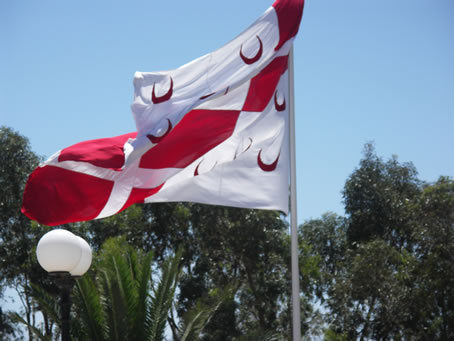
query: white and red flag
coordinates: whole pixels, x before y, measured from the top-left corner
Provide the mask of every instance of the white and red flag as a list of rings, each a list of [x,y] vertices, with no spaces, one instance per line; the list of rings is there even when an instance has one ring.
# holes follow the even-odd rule
[[[24,194],[22,212],[30,218],[47,225],[54,225],[102,218],[118,213],[133,204],[147,202],[187,201],[228,206],[288,211],[288,74],[287,61],[292,42],[298,31],[303,9],[304,0],[277,0],[254,24],[226,45],[175,70],[159,72],[137,72],[134,77],[135,97],[131,107],[138,131],[115,137],[82,142],[59,151],[33,171],[28,180]]]

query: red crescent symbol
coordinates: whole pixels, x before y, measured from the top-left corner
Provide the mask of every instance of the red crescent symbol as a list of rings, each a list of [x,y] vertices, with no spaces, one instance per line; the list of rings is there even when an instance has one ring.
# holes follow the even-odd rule
[[[197,166],[194,172],[194,176],[198,176],[199,174],[199,170],[198,172],[199,167],[203,160],[202,160]]]
[[[211,93],[207,95],[205,95],[199,98],[202,100],[205,99],[215,94],[215,92]]]
[[[194,172],[194,176],[198,176],[199,174],[199,170],[198,172],[199,167],[203,161],[202,159],[199,164],[197,166]],[[217,161],[212,168],[211,170],[212,170],[216,167],[217,163]]]
[[[173,93],[173,80],[171,76],[170,78],[170,87],[167,93],[162,96],[159,97],[155,95],[155,83],[153,84],[152,95],[152,101],[154,104],[158,104],[159,103],[164,102],[170,99]]]
[[[269,164],[265,164],[261,159],[261,154],[262,150],[261,149],[259,153],[257,159],[259,167],[264,171],[268,172],[273,171],[276,169],[280,155],[280,152],[278,155],[276,159],[273,163]]]
[[[274,98],[274,102],[276,110],[280,112],[280,111],[284,111],[286,109],[285,96],[284,99],[282,104],[279,104],[277,101],[277,92],[276,90]]]
[[[152,143],[156,144],[160,142],[166,136],[167,136],[172,129],[172,124],[170,120],[168,119],[167,118],[168,124],[168,128],[166,132],[161,136],[155,136],[151,134],[148,134],[147,136],[150,140]]]
[[[254,57],[250,58],[247,57],[243,55],[242,50],[242,46],[241,44],[240,52],[240,56],[245,63],[249,65],[254,63],[260,59],[262,55],[263,51],[263,44],[259,36],[258,35],[256,36],[260,44],[259,49],[257,53]]]

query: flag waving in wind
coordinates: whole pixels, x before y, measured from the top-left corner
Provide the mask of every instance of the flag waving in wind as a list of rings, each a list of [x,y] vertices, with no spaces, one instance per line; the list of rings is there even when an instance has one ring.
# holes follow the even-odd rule
[[[137,72],[134,77],[134,101],[131,107],[138,131],[115,137],[82,142],[59,151],[33,171],[28,180],[24,194],[22,212],[30,218],[44,224],[51,225],[102,218],[115,214],[136,203],[174,201],[186,201],[249,208],[274,209],[288,212],[288,55],[294,38],[298,31],[304,0],[277,0],[262,16],[245,31],[223,47],[174,70],[159,72]]]

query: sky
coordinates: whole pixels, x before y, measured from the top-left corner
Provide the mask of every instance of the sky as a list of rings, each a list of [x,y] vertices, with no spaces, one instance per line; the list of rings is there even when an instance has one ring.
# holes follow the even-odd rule
[[[365,142],[374,142],[378,154],[386,159],[396,154],[401,162],[414,162],[421,180],[433,182],[441,175],[454,176],[454,2],[450,0],[344,0],[306,0],[305,10],[294,50],[298,223],[317,217],[328,211],[344,214],[341,194],[345,181],[358,165]],[[134,131],[135,126],[130,108],[133,98],[132,82],[135,71],[155,71],[173,69],[222,46],[244,30],[271,5],[273,1],[259,0],[202,1],[86,0],[51,1],[47,0],[1,0],[0,5],[0,124],[12,128],[29,139],[33,151],[47,158],[58,150],[84,140],[114,136]]]

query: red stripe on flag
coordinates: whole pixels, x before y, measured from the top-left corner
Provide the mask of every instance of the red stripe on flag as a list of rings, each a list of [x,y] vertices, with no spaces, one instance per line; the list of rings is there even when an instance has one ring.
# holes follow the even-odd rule
[[[163,187],[164,183],[159,186],[154,188],[147,189],[139,188],[133,188],[127,201],[124,205],[119,212],[123,211],[124,210],[133,204],[142,203],[144,202],[144,199],[158,192]]]
[[[135,138],[137,134],[136,132],[110,138],[103,138],[81,142],[66,148],[61,151],[58,160],[59,162],[66,161],[77,161],[86,162],[99,167],[117,170],[121,169],[124,165],[125,159],[123,148],[124,145],[129,138]]]
[[[114,183],[111,181],[53,166],[39,167],[30,175],[24,191],[22,209],[22,213],[40,223],[52,226],[78,221],[90,220],[96,218],[103,208],[109,198]]]
[[[277,0],[273,5],[276,11],[278,18],[279,31],[280,39],[278,44],[275,48],[276,51],[280,49],[283,44],[290,39],[295,36],[298,32],[299,27],[303,12],[304,0]]]
[[[166,137],[162,142],[156,145],[144,154],[140,162],[139,167],[152,169],[169,168],[184,168],[231,136],[234,130],[240,111],[228,110],[193,110],[184,116],[184,117]]]
[[[243,111],[260,112],[265,109],[274,93],[281,76],[287,68],[288,62],[288,56],[282,56],[274,59],[271,63],[252,79],[250,85],[246,99],[243,107]]]

